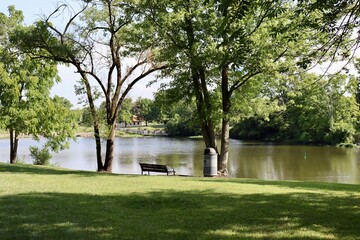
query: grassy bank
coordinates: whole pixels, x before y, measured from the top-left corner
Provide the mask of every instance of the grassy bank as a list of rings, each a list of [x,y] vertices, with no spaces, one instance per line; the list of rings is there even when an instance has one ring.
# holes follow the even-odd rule
[[[132,133],[131,130],[146,131],[156,131],[156,130],[160,131],[164,131],[165,128],[164,125],[155,123],[149,123],[149,125],[147,126],[134,126],[126,128],[119,128],[116,132],[116,136],[119,137],[141,137],[145,136],[141,134]],[[90,127],[79,126],[76,131],[75,136],[80,137],[93,137],[93,129]],[[103,132],[107,132],[104,129]],[[105,137],[107,136],[102,136]]]
[[[54,168],[25,165],[12,166],[0,163],[0,239],[7,239],[360,239],[360,186],[353,185],[278,181],[280,182],[239,179],[226,179],[150,176],[131,176],[63,170]]]

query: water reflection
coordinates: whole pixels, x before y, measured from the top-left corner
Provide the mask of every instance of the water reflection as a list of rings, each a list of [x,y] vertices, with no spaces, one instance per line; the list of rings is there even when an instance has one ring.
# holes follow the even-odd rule
[[[231,140],[230,147],[229,172],[231,177],[252,178],[271,180],[300,180],[330,182],[351,183],[360,184],[360,162],[359,149],[351,149],[331,147],[309,146],[297,146],[275,145]],[[202,140],[175,138],[151,137],[147,138],[117,138],[115,144],[115,160],[113,164],[113,172],[124,174],[140,174],[139,162],[159,163],[173,166],[176,170],[177,174],[201,176],[203,165],[203,153],[204,145]],[[65,168],[96,171],[95,144],[91,138],[78,138],[76,142],[71,142],[71,148],[53,156],[52,163]],[[20,139],[19,158],[26,163],[31,163],[28,147],[32,145],[42,145],[29,139]],[[7,139],[0,139],[0,162],[8,162],[9,156],[9,143]]]
[[[267,145],[261,146],[257,145],[241,145],[241,147],[233,147],[233,155],[231,158],[231,173],[235,176],[239,176],[247,178],[253,178],[275,180],[305,180],[350,183],[360,183],[359,149],[351,149],[331,147],[309,146],[275,146]]]

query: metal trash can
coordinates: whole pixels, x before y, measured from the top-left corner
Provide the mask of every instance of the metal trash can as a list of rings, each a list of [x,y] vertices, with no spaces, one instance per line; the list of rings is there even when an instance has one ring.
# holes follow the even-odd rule
[[[217,163],[218,157],[216,152],[214,148],[206,148],[204,151],[204,160],[203,169],[203,173],[205,177],[212,177],[217,176]]]

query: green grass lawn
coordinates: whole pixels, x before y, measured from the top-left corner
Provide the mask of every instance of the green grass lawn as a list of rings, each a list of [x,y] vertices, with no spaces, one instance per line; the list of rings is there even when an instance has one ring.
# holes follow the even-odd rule
[[[280,181],[265,181],[245,179],[172,177],[168,176],[133,176],[63,170],[55,168],[26,165],[9,165],[0,163],[0,239],[360,239],[360,185],[354,185]]]

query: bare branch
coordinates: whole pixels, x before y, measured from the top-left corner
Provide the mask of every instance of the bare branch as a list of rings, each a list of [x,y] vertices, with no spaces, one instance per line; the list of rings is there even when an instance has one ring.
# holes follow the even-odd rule
[[[143,73],[137,77],[130,83],[122,94],[117,104],[116,109],[119,109],[123,101],[129,92],[135,84],[150,74],[156,71],[162,70],[168,67],[165,65],[159,65],[161,66],[156,66],[147,70],[147,71]]]
[[[88,3],[86,3],[86,5],[78,12],[72,17],[70,19],[67,23],[64,29],[63,34],[64,35],[65,35],[72,22],[82,13],[87,9],[88,5]]]

